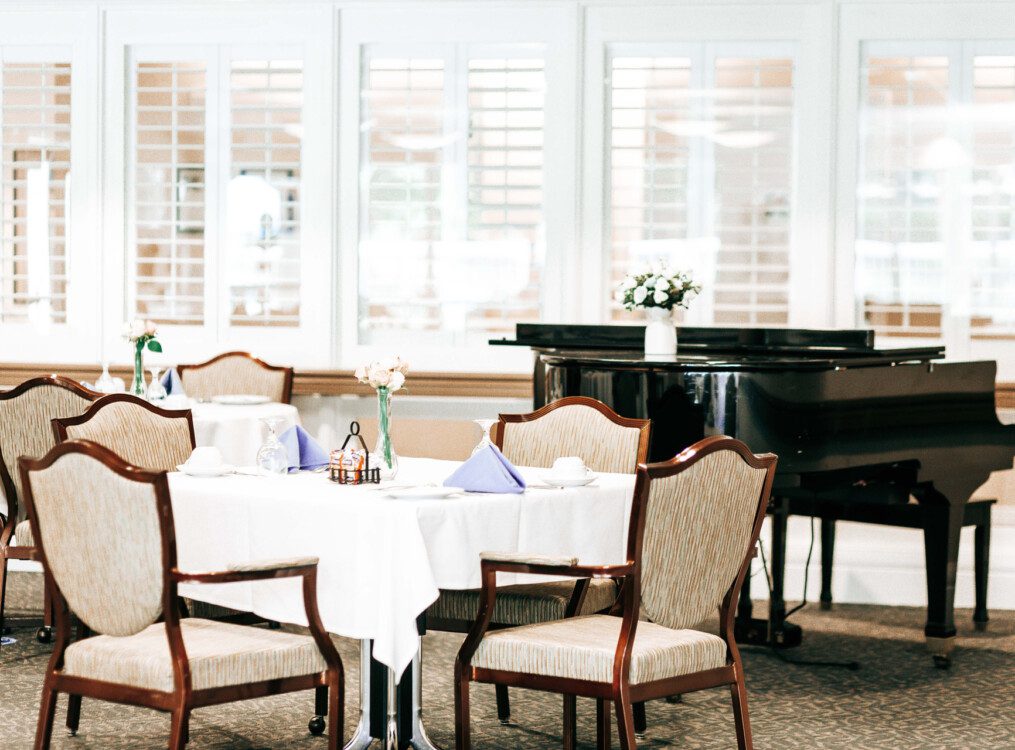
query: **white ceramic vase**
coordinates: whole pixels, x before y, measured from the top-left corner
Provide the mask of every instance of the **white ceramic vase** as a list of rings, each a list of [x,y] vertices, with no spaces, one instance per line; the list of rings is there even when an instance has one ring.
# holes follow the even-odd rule
[[[676,330],[672,317],[672,311],[657,307],[648,307],[646,311],[648,321],[645,328],[644,353],[646,357],[672,357],[676,356],[677,344]]]

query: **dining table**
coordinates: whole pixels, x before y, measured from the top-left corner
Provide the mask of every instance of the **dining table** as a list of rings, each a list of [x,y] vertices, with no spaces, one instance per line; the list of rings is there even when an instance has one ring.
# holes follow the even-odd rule
[[[244,403],[208,401],[197,401],[188,399],[185,406],[173,408],[188,408],[192,411],[196,446],[217,446],[225,463],[238,466],[255,465],[257,452],[267,435],[266,419],[276,420],[278,434],[295,425],[301,424],[298,409],[290,404],[268,401],[260,403]]]
[[[461,463],[427,458],[400,457],[397,477],[379,484],[350,485],[333,482],[325,471],[284,474],[232,473],[208,479],[173,473],[169,474],[179,567],[187,571],[216,570],[259,560],[318,557],[318,607],[327,631],[361,641],[361,680],[369,682],[369,673],[388,678],[383,692],[362,683],[359,724],[346,748],[366,748],[374,738],[384,738],[387,750],[405,747],[430,748],[420,709],[421,616],[442,590],[480,588],[480,553],[490,551],[576,557],[584,564],[610,564],[624,561],[634,482],[632,474],[600,474],[587,486],[556,488],[542,482],[547,469],[518,467],[527,489],[516,493],[461,493],[441,498],[396,496],[410,488],[416,496],[438,488]],[[180,586],[182,596],[253,613],[268,620],[306,626],[301,588],[296,578],[245,584]],[[386,702],[383,728],[370,710],[371,694]],[[500,574],[497,585],[539,581],[537,577]],[[406,703],[402,689],[413,693],[411,717],[398,709]]]

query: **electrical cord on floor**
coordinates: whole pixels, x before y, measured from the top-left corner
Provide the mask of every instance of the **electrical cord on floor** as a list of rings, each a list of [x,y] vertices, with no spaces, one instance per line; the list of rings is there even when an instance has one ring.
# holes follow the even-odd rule
[[[798,666],[814,666],[844,668],[853,671],[859,670],[861,665],[856,661],[830,661],[791,659],[786,656],[782,649],[773,643],[769,643],[768,647],[775,656],[785,663]],[[809,570],[815,541],[814,516],[811,516],[810,530],[811,534],[810,543],[805,565],[803,594],[800,603],[786,613],[783,618],[783,623],[787,622],[789,617],[807,605],[807,591],[809,576]],[[762,565],[769,594],[769,601],[772,601],[772,586],[763,543],[759,538],[758,543]]]

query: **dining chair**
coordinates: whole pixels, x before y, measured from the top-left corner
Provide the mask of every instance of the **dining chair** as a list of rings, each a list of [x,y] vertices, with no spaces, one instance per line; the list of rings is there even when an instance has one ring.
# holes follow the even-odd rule
[[[19,467],[29,515],[46,579],[56,610],[56,647],[46,670],[34,749],[49,748],[58,693],[147,707],[172,714],[169,750],[183,750],[189,737],[189,715],[194,708],[283,693],[314,689],[328,691],[329,750],[339,749],[343,739],[344,679],[341,658],[322,624],[316,599],[317,558],[265,561],[214,572],[189,572],[178,569],[172,505],[166,472],[150,472],[127,463],[110,450],[92,442],[72,440],[59,444],[41,459],[20,459]],[[179,616],[178,584],[219,584],[300,577],[310,636]],[[95,635],[70,642],[71,610]],[[104,539],[100,555],[96,554],[95,539]]]
[[[103,396],[78,416],[53,419],[51,429],[58,443],[67,440],[88,440],[108,448],[130,464],[152,471],[173,471],[188,459],[196,444],[191,410],[168,410],[159,408],[134,395],[121,393]]]
[[[291,399],[294,371],[292,367],[272,366],[246,352],[233,351],[220,354],[202,363],[176,366],[184,390],[189,397],[201,400],[209,400],[217,396],[237,394],[264,396],[275,402],[290,403]]]
[[[549,468],[559,456],[579,456],[592,471],[633,474],[639,464],[647,461],[651,424],[649,420],[623,418],[599,400],[586,397],[566,397],[527,414],[501,414],[492,434],[493,441],[509,461],[520,466]],[[490,627],[500,628],[562,619],[606,610],[615,603],[618,589],[615,582],[610,578],[586,579],[576,582],[562,581],[504,586]],[[427,629],[468,633],[479,607],[481,591],[475,590],[442,590],[438,599],[426,612]],[[496,687],[498,719],[504,724],[510,722],[510,703],[506,685]]]
[[[36,549],[27,515],[19,501],[23,491],[16,463],[21,456],[37,457],[44,455],[55,443],[50,421],[53,417],[78,415],[99,395],[71,379],[55,375],[27,380],[9,391],[0,394],[0,481],[7,504],[5,513],[0,515],[2,526],[0,533],[0,634],[4,633],[4,605],[8,559],[35,560]],[[52,608],[47,593],[45,597],[43,626],[37,631],[37,639],[44,644],[52,640]]]
[[[743,665],[732,631],[737,597],[755,551],[778,460],[773,454],[754,455],[743,442],[720,436],[703,439],[669,461],[638,466],[628,536],[627,561],[617,565],[586,566],[573,559],[528,558],[523,555],[488,553],[481,557],[481,607],[455,663],[456,749],[470,750],[469,683],[475,681],[564,693],[566,712],[573,712],[576,695],[597,699],[597,748],[610,748],[609,703],[615,704],[621,749],[635,750],[633,703],[712,687],[729,686],[739,749],[752,748]],[[621,595],[611,612],[491,631],[497,593],[496,573],[620,578]],[[695,628],[719,610],[719,635]],[[575,748],[574,726],[565,721],[565,747]]]

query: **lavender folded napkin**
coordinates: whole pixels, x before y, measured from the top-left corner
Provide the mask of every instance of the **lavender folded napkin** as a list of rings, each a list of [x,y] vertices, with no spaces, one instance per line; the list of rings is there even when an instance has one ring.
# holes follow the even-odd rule
[[[525,481],[517,470],[494,445],[490,445],[473,455],[466,461],[444,482],[444,486],[461,488],[471,492],[500,493],[522,493],[526,486]]]
[[[289,459],[289,473],[293,473],[303,470],[313,470],[329,465],[329,454],[301,426],[297,425],[287,430],[279,436],[279,440],[286,449]]]
[[[185,395],[184,389],[182,385],[182,381],[175,367],[167,370],[161,379],[161,383],[166,390],[167,395]]]

